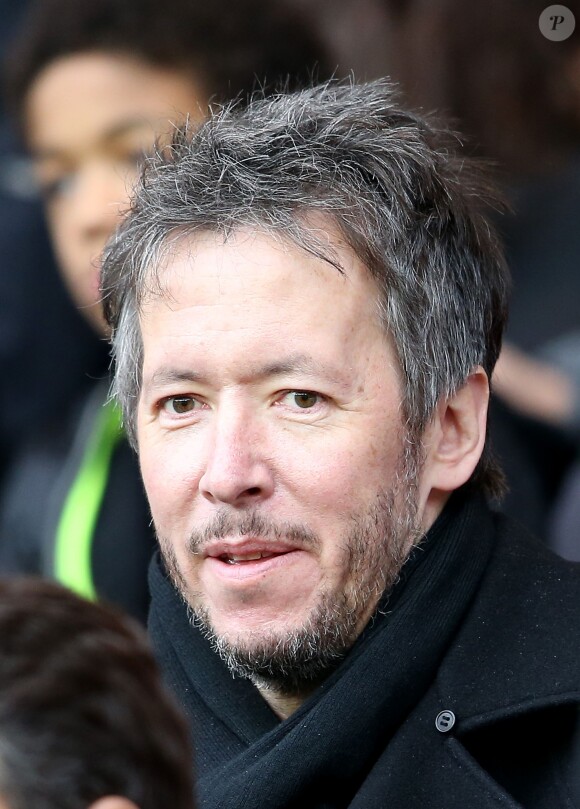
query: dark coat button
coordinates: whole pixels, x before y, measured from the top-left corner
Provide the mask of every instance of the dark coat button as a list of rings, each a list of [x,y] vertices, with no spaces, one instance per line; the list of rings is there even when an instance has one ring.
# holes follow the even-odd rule
[[[436,729],[442,733],[449,732],[453,727],[455,723],[456,719],[454,713],[449,710],[444,710],[439,713],[436,718],[435,723]]]

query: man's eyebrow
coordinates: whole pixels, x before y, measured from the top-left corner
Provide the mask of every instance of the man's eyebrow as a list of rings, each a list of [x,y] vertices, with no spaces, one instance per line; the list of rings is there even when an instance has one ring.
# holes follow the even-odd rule
[[[206,381],[203,375],[191,370],[184,370],[169,368],[163,368],[156,371],[148,378],[144,378],[143,385],[144,388],[162,388],[169,385],[182,382],[202,383]]]
[[[340,382],[344,382],[344,376],[340,373],[338,369],[316,360],[310,356],[303,354],[298,354],[260,366],[252,371],[249,375],[258,379],[279,376],[296,373],[313,377],[321,377],[331,381]]]
[[[344,374],[338,369],[315,360],[307,355],[300,354],[251,368],[239,379],[242,384],[290,374],[299,374],[311,377],[323,378],[328,381],[341,384],[345,383]],[[161,368],[154,372],[149,378],[144,380],[144,388],[159,388],[176,383],[187,383],[210,384],[209,376],[191,369],[171,368]]]

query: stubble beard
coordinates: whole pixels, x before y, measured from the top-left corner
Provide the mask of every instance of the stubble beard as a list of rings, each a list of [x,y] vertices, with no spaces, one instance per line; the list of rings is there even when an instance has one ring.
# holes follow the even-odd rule
[[[213,629],[210,612],[204,604],[202,594],[192,592],[181,570],[170,542],[159,537],[161,549],[169,575],[188,608],[191,622],[198,627],[233,675],[248,679],[260,687],[289,697],[308,693],[336,667],[354,643],[383,596],[392,588],[411,549],[421,537],[417,517],[417,494],[421,457],[416,445],[407,440],[391,488],[378,490],[374,503],[363,512],[352,515],[351,524],[341,540],[345,568],[351,572],[344,592],[338,592],[330,586],[320,592],[317,602],[301,625],[286,631],[266,633],[252,639],[221,635]],[[285,539],[313,549],[320,547],[320,539],[306,527],[300,524],[274,523],[257,512],[249,512],[239,517],[220,511],[203,531],[193,533],[189,539],[188,550],[195,555],[210,540],[239,535]]]

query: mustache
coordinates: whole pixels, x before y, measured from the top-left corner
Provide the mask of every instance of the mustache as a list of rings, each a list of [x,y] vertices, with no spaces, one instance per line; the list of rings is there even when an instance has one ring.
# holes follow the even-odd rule
[[[320,547],[319,537],[305,525],[298,523],[276,521],[256,512],[251,512],[241,515],[222,510],[217,512],[203,528],[193,530],[188,539],[186,547],[191,554],[200,554],[210,542],[234,536],[251,536],[258,539],[285,541],[307,548],[315,549]]]

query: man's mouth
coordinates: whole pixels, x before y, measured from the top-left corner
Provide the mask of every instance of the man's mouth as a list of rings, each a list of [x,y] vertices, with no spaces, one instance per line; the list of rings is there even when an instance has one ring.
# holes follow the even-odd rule
[[[253,536],[212,540],[202,551],[203,562],[200,572],[208,587],[213,587],[217,581],[229,588],[245,588],[246,593],[259,583],[262,587],[267,580],[274,583],[282,581],[281,577],[290,575],[299,576],[309,569],[313,557],[293,540],[261,538]],[[306,564],[306,568],[299,567]]]
[[[242,564],[247,562],[251,562],[263,559],[271,558],[277,556],[283,555],[285,552],[276,553],[268,552],[254,552],[256,553],[236,554],[229,554],[227,553],[221,554],[218,558],[222,561],[232,565],[237,564]]]

